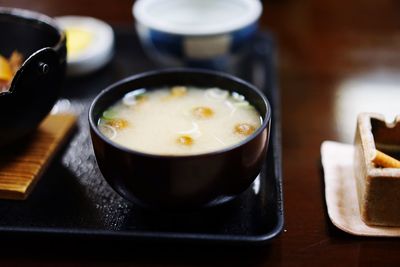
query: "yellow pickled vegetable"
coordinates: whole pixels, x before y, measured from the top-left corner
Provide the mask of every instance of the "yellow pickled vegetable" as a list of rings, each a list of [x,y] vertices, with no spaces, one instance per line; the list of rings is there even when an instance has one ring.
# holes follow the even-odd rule
[[[83,28],[77,27],[70,27],[66,29],[67,44],[68,56],[69,57],[76,57],[88,48],[93,40],[93,34],[87,30]]]

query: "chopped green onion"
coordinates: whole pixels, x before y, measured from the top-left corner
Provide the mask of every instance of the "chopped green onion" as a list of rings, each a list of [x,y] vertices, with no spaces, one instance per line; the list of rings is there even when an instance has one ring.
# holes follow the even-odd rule
[[[102,115],[102,119],[109,120],[115,118],[115,117],[117,114],[118,113],[114,110],[110,109],[109,110],[105,110]]]

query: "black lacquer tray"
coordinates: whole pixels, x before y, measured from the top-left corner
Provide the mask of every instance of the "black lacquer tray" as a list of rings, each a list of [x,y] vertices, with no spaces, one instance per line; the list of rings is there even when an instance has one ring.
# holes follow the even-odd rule
[[[146,211],[127,202],[111,189],[103,178],[97,166],[89,137],[87,117],[88,106],[96,94],[110,84],[122,78],[141,72],[158,68],[145,57],[132,28],[115,28],[116,44],[116,51],[112,62],[102,70],[88,77],[71,79],[66,80],[62,101],[58,105],[59,109],[72,110],[80,115],[78,130],[59,158],[53,162],[28,199],[24,201],[12,201],[0,200],[0,236],[25,238],[31,236],[57,238],[65,237],[77,239],[86,238],[113,240],[128,240],[134,242],[171,242],[249,244],[262,244],[278,235],[283,227],[283,213],[279,93],[276,83],[274,59],[275,52],[272,37],[267,33],[259,33],[250,47],[248,54],[240,63],[234,74],[251,82],[264,91],[272,106],[272,131],[267,159],[263,170],[256,182],[235,200],[223,206],[208,209],[179,213]]]

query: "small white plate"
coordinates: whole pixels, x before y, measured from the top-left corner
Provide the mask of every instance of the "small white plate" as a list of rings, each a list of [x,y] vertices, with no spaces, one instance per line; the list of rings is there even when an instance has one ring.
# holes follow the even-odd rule
[[[113,55],[114,45],[114,34],[110,25],[98,19],[92,17],[76,16],[65,16],[55,18],[61,28],[67,32],[67,74],[70,76],[78,76],[91,73],[99,69],[108,63],[111,59]]]

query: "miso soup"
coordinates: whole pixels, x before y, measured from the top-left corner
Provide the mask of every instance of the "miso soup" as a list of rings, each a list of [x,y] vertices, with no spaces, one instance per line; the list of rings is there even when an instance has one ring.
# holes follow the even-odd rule
[[[157,88],[152,90],[140,89],[128,93],[119,101],[104,111],[98,122],[99,129],[106,137],[119,144],[128,148],[145,153],[161,155],[185,155],[205,153],[220,150],[241,142],[257,130],[262,125],[262,118],[256,109],[240,94],[217,88],[203,88],[180,86]]]

